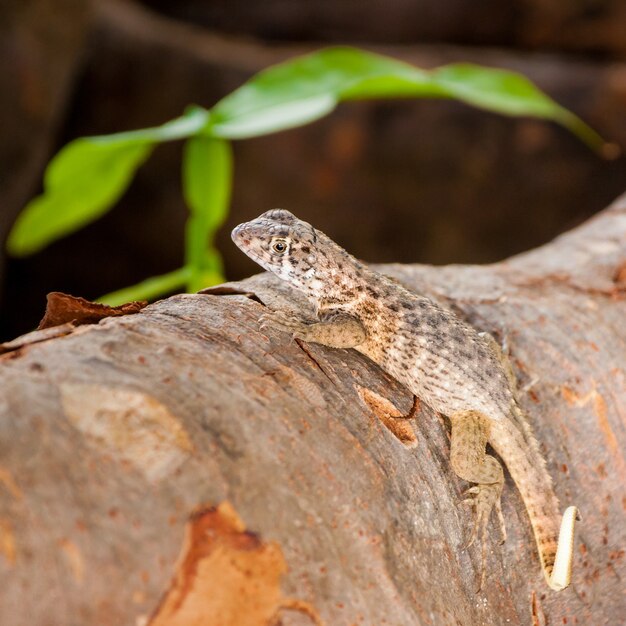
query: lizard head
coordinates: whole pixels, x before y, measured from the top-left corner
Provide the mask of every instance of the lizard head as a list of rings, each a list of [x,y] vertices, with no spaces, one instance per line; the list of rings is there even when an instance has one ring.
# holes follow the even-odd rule
[[[276,209],[265,212],[255,219],[241,224],[232,231],[232,239],[239,248],[262,267],[312,296],[322,296],[327,293],[330,285],[334,285],[353,268],[360,267],[360,263],[353,258],[324,234],[286,210]]]

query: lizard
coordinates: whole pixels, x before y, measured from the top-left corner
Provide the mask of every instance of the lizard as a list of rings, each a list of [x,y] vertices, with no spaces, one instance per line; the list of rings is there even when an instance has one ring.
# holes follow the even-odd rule
[[[271,326],[290,333],[296,338],[335,348],[352,348],[368,357],[434,410],[447,417],[451,424],[450,462],[455,475],[475,485],[466,490],[464,502],[473,507],[474,523],[466,548],[481,536],[481,577],[478,591],[485,585],[487,529],[492,510],[497,512],[503,542],[507,535],[500,501],[504,482],[503,466],[486,448],[488,442],[506,465],[521,495],[530,520],[545,580],[552,590],[562,590],[570,584],[573,555],[574,527],[579,512],[574,505],[566,509],[560,522],[559,505],[545,460],[527,417],[520,407],[515,377],[509,361],[492,335],[481,333],[450,310],[424,295],[410,291],[394,280],[373,270],[347,252],[322,232],[283,209],[274,209],[236,227],[231,235],[235,244],[255,262],[302,292],[314,306],[318,320],[311,324],[281,310],[263,314],[260,327]]]

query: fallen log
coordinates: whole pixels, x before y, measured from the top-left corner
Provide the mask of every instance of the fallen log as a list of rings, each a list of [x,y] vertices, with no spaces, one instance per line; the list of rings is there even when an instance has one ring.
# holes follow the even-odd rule
[[[310,624],[351,625],[618,623],[623,614],[625,511],[624,413],[626,405],[626,196],[575,230],[538,249],[491,266],[380,266],[408,287],[428,293],[507,345],[522,392],[521,400],[544,451],[561,502],[581,509],[572,587],[557,594],[545,587],[523,502],[508,477],[502,500],[509,540],[499,546],[497,531],[491,535],[486,586],[476,594],[480,548],[461,549],[471,525],[470,513],[457,505],[465,485],[450,470],[448,424],[422,404],[414,420],[396,419],[416,410],[410,393],[358,353],[295,341],[275,330],[260,331],[257,321],[265,306],[293,309],[310,316],[306,302],[267,273],[192,295],[178,295],[125,315],[77,326],[69,321],[6,344],[0,360],[0,623],[16,626],[141,624],[150,626]]]

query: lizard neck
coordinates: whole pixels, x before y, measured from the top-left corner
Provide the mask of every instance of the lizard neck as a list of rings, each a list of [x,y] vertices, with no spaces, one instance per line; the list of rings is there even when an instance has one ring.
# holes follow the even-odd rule
[[[319,310],[352,307],[367,297],[367,289],[374,281],[371,270],[324,235],[319,232],[319,240],[324,243],[318,248],[315,265],[311,269],[311,274],[309,279],[294,285],[303,291],[308,298]]]

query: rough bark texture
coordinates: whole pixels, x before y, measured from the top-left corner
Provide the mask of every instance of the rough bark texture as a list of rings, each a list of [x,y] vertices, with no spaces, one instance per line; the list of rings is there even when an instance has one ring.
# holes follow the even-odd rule
[[[447,422],[423,405],[415,423],[392,419],[411,409],[412,397],[357,352],[298,343],[277,332],[260,333],[257,320],[265,305],[307,308],[289,289],[266,274],[218,288],[212,294],[180,295],[144,308],[140,313],[77,328],[65,336],[28,344],[28,337],[14,344],[0,359],[0,623],[14,625],[149,624],[153,626],[292,624],[366,625],[618,623],[623,616],[625,472],[623,453],[626,395],[626,195],[602,214],[544,247],[490,267],[383,266],[384,271],[452,306],[479,328],[507,338],[518,380],[530,386],[521,397],[546,455],[562,505],[577,504],[582,514],[571,588],[557,594],[545,588],[522,500],[508,478],[502,502],[510,536],[504,546],[491,542],[486,589],[476,595],[478,549],[460,550],[471,525],[469,511],[457,506],[464,484],[450,472]]]

